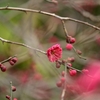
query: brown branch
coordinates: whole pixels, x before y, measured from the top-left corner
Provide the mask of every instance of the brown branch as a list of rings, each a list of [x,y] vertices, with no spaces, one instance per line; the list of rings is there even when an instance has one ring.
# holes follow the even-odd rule
[[[66,21],[62,20],[62,24],[65,34],[66,37],[68,41],[68,43],[70,43],[69,36],[68,32],[66,28],[65,22]]]
[[[64,85],[61,96],[61,100],[64,100],[66,91],[66,83],[67,85],[66,81],[67,77],[66,78],[67,74],[67,69],[66,64],[62,64],[65,66],[65,74],[64,78],[65,76],[65,81]]]
[[[66,38],[70,37],[69,36],[68,32],[66,28],[64,20],[62,20],[63,30],[64,28]]]
[[[64,20],[68,20],[72,21],[86,25],[91,27],[97,30],[100,30],[100,28],[91,24],[87,22],[81,21],[73,18],[67,17],[62,17],[53,13],[51,13],[43,11],[30,9],[23,8],[15,7],[11,7],[7,6],[5,7],[0,7],[0,10],[14,10],[18,11],[29,12],[38,13],[50,16],[60,19],[61,21]]]
[[[79,20],[72,18],[68,18],[66,19],[65,17],[65,20],[69,20],[72,21],[86,25],[91,27],[97,30],[100,30],[100,28],[87,22]]]
[[[64,100],[66,89],[64,88],[61,95],[61,100]]]
[[[77,56],[82,59],[86,60],[86,57],[84,57],[78,54],[75,47],[73,45],[73,49]]]
[[[7,43],[11,44],[18,45],[31,49],[42,53],[45,54],[46,54],[46,52],[36,48],[34,48],[30,46],[23,43],[15,42],[8,40],[4,39],[0,37],[0,42],[1,40],[4,44],[4,42]]]
[[[63,18],[53,13],[51,13],[43,11],[30,9],[23,8],[15,7],[10,7],[6,6],[8,7],[0,7],[0,10],[14,10],[18,11],[27,12],[39,13],[50,16],[55,17],[59,19],[61,19]]]
[[[62,60],[58,60],[58,62],[64,66],[66,66],[66,68],[71,69],[73,69],[79,72],[83,72],[82,71],[75,68],[68,65],[67,62],[62,63]],[[65,69],[66,71],[64,72],[67,72],[67,69]]]
[[[2,64],[9,61],[11,59],[17,56],[15,55],[13,56],[8,58],[0,62],[0,64]]]

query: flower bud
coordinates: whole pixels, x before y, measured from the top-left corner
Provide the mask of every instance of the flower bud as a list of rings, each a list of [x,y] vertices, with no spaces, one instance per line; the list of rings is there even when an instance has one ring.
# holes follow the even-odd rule
[[[10,100],[10,96],[8,95],[6,95],[6,98],[9,100]]]
[[[16,87],[14,86],[12,86],[12,90],[13,92],[16,91]]]

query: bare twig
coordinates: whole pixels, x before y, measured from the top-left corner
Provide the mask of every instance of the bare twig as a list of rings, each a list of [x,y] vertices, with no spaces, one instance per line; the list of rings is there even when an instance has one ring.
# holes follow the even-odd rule
[[[8,58],[0,62],[0,64],[2,64],[9,61],[11,59],[17,56],[15,55],[13,56]]]
[[[4,44],[4,42],[7,43],[11,44],[18,45],[31,49],[42,53],[45,54],[46,54],[46,52],[36,48],[34,48],[28,45],[22,43],[10,41],[11,40],[7,40],[0,37],[0,39]]]
[[[64,20],[62,20],[62,22],[63,28],[65,32],[65,35],[68,39],[69,35],[68,32],[66,28]]]
[[[10,96],[11,100],[13,100],[12,93],[12,81],[10,81]]]
[[[95,29],[100,31],[100,28],[87,22],[79,20],[72,18],[68,18],[66,19],[65,17],[65,20],[69,20],[72,21],[86,25],[91,27]]]
[[[62,61],[60,60],[57,61],[62,64],[64,66],[66,66],[66,68],[71,69],[73,69],[79,72],[83,72],[82,71],[75,68],[68,65],[67,62],[62,63]],[[67,69],[65,69],[66,71],[67,73]]]
[[[64,88],[61,95],[61,100],[64,100],[64,96],[65,96],[66,89]]]
[[[65,70],[65,79],[64,88],[63,88],[61,96],[61,100],[64,100],[65,95],[66,91],[66,83],[67,85],[66,81],[67,77],[66,78],[67,74],[67,69],[66,64],[64,64]]]
[[[30,9],[23,8],[15,7],[0,7],[0,10],[14,10],[19,11],[28,12],[39,13],[50,16],[55,17],[59,19],[61,19],[63,18],[53,13],[51,13],[43,11]]]
[[[84,57],[78,54],[75,47],[73,45],[73,49],[79,58],[86,60],[86,57]]]

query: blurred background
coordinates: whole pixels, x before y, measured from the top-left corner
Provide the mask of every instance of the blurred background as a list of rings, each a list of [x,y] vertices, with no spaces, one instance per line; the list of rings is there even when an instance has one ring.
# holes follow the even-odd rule
[[[93,99],[100,100],[100,87],[99,85],[100,81],[99,77],[100,73],[100,32],[88,26],[74,22],[70,21],[66,21],[66,27],[68,31],[69,35],[70,35],[77,39],[75,45],[74,43],[75,48],[82,51],[82,55],[88,59],[86,60],[80,59],[73,50],[68,52],[66,49],[66,44],[64,32],[61,22],[56,18],[37,13],[32,13],[28,12],[26,13],[18,11],[4,10],[0,10],[0,37],[9,40],[24,43],[28,45],[45,51],[51,46],[57,43],[59,43],[63,49],[63,59],[66,59],[68,57],[75,57],[75,62],[71,64],[74,67],[81,70],[81,69],[86,68],[90,70],[91,77],[84,75],[79,74],[73,78],[68,75],[67,78],[68,87],[65,100],[95,100]],[[0,61],[4,60],[11,56],[18,55],[18,61],[15,66],[11,66],[8,62],[4,64],[7,68],[7,70],[5,73],[0,70],[0,100],[6,100],[5,95],[10,93],[10,81],[12,81],[15,87],[16,85],[17,91],[13,93],[13,97],[15,97],[19,100],[60,100],[62,89],[56,86],[56,82],[60,79],[61,73],[64,69],[64,66],[58,69],[55,67],[55,63],[50,63],[45,55],[38,52],[34,52],[34,51],[21,46],[4,43],[0,42]],[[0,0],[0,7],[4,7],[8,5],[13,7],[17,7],[33,9],[41,10],[49,12],[54,13],[60,16],[69,17],[88,22],[99,27],[100,27],[100,0]]]

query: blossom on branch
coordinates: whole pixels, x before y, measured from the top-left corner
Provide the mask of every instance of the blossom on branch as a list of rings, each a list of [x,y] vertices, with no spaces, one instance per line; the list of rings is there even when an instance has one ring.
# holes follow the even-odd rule
[[[56,44],[54,45],[47,50],[47,55],[50,62],[54,62],[58,60],[62,57],[62,49],[59,44]]]

